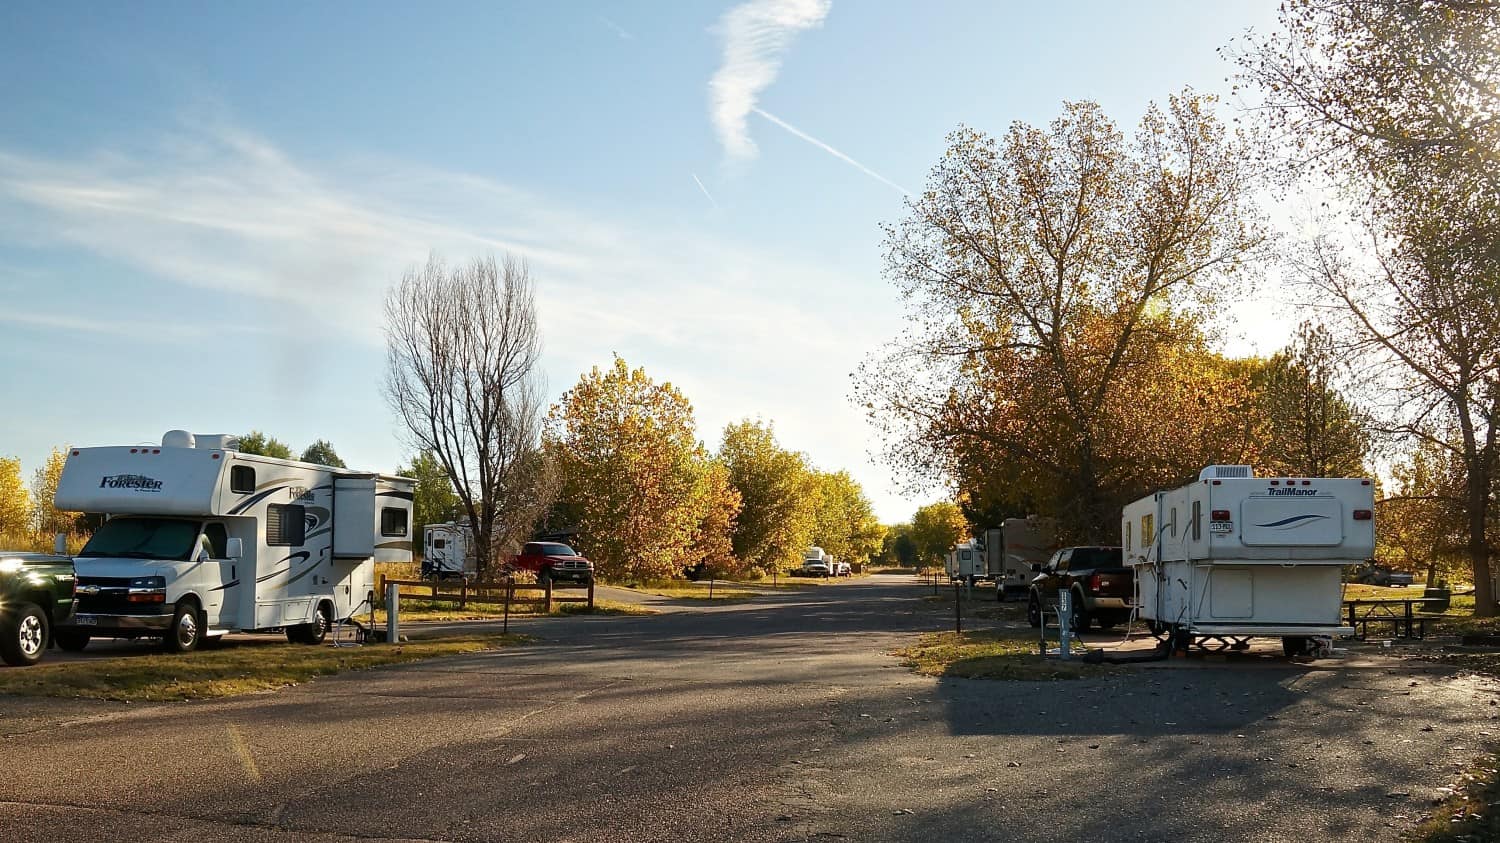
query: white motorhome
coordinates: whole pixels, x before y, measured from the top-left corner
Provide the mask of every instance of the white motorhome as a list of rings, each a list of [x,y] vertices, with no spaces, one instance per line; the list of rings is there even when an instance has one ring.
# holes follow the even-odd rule
[[[472,577],[476,575],[477,565],[471,530],[467,521],[427,524],[423,531],[423,556],[421,566],[422,578],[447,579]]]
[[[1280,637],[1289,656],[1306,653],[1315,638],[1353,634],[1341,619],[1342,567],[1371,557],[1375,544],[1373,486],[1367,478],[1256,478],[1249,466],[1222,465],[1204,468],[1198,481],[1139,499],[1123,508],[1121,527],[1125,561],[1134,567],[1141,616],[1154,631],[1173,633],[1183,645],[1195,639],[1211,639],[1238,644],[1257,636]]]
[[[54,498],[58,509],[108,516],[75,560],[78,599],[75,620],[56,635],[60,647],[81,650],[91,637],[162,637],[168,649],[184,652],[232,631],[284,630],[292,641],[322,642],[332,625],[373,602],[375,561],[410,562],[412,549],[410,530],[414,480],[239,453],[235,437],[169,431],[159,446],[120,446],[71,449]]]
[[[988,576],[987,565],[982,543],[971,539],[959,543],[946,555],[945,568],[950,580],[966,580],[971,584]]]
[[[989,577],[995,581],[997,600],[1004,601],[1012,597],[1023,598],[1027,596],[1034,573],[1032,565],[1045,563],[1058,548],[1052,520],[1033,515],[1026,518],[1010,518],[1003,521],[999,529],[992,528],[985,531],[984,546]]]

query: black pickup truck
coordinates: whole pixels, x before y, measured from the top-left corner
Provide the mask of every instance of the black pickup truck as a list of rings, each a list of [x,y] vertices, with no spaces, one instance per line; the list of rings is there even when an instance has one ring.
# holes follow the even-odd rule
[[[1067,590],[1071,595],[1071,626],[1075,632],[1084,632],[1096,620],[1101,629],[1108,629],[1129,619],[1134,593],[1134,570],[1122,565],[1122,549],[1118,547],[1092,546],[1064,548],[1055,552],[1046,564],[1032,566],[1037,575],[1031,582],[1028,604],[1028,620],[1033,627],[1041,626],[1043,606],[1058,599],[1059,594]]]
[[[54,627],[72,620],[75,603],[75,574],[72,560],[65,556],[0,551],[0,658],[8,665],[23,666],[38,663],[49,645]]]

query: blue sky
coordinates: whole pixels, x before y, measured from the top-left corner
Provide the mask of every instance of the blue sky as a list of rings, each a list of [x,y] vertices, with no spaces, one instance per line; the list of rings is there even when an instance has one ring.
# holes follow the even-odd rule
[[[390,470],[407,454],[381,396],[380,298],[402,271],[436,249],[451,260],[507,250],[528,258],[538,286],[550,392],[555,396],[614,353],[681,387],[696,406],[701,437],[714,446],[725,423],[749,416],[774,421],[781,439],[825,469],[849,468],[888,520],[900,520],[939,492],[906,493],[874,455],[879,445],[848,398],[850,372],[902,328],[901,302],[881,271],[880,225],[902,217],[902,189],[919,190],[958,123],[1000,134],[1012,121],[1047,122],[1065,99],[1097,99],[1122,126],[1183,85],[1225,93],[1232,68],[1214,52],[1249,27],[1271,29],[1274,2],[1019,3],[754,0],[746,3],[16,3],[0,4],[0,394],[0,452],[35,468],[51,446],[148,442],[174,426],[202,432],[264,430],[297,446],[327,437],[353,467]],[[1276,317],[1252,304],[1251,319]]]

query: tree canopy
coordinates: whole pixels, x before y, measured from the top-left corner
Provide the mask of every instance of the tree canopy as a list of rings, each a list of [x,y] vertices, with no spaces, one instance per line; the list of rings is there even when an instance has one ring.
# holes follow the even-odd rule
[[[248,433],[239,436],[239,451],[244,454],[264,456],[283,459],[294,459],[291,447],[287,444],[258,430],[253,430]]]
[[[1264,237],[1252,203],[1248,144],[1211,115],[1212,100],[1188,91],[1148,110],[1130,140],[1092,102],[1071,102],[1047,128],[1018,123],[999,141],[975,129],[960,128],[904,221],[886,231],[886,272],[903,291],[914,327],[889,353],[862,366],[856,394],[885,440],[887,460],[910,476],[970,483],[986,516],[1023,515],[1030,506],[1055,509],[1065,533],[1095,541],[1113,530],[1120,502],[1156,482],[1175,480],[1210,453],[1245,450],[1225,416],[1250,400],[1244,381],[1209,354],[1198,326],[1224,288],[1245,271]]]
[[[302,452],[300,459],[303,462],[340,468],[347,468],[346,464],[337,454],[330,442],[324,439],[320,439],[315,441]]]
[[[549,451],[556,456],[562,479],[559,498],[578,519],[579,545],[596,564],[596,570],[602,577],[652,579],[678,576],[685,566],[704,557],[694,552],[694,539],[707,521],[704,504],[711,481],[705,481],[706,459],[695,438],[696,427],[689,401],[670,383],[655,383],[642,368],[631,369],[618,355],[609,369],[594,368],[563,396],[548,417],[545,439]],[[722,495],[712,519],[723,523],[729,507]]]

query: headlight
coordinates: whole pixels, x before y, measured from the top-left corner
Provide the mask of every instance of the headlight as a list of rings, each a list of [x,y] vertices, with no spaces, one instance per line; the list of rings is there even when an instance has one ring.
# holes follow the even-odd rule
[[[165,578],[161,576],[150,576],[131,579],[127,596],[127,602],[134,603],[165,603]]]

